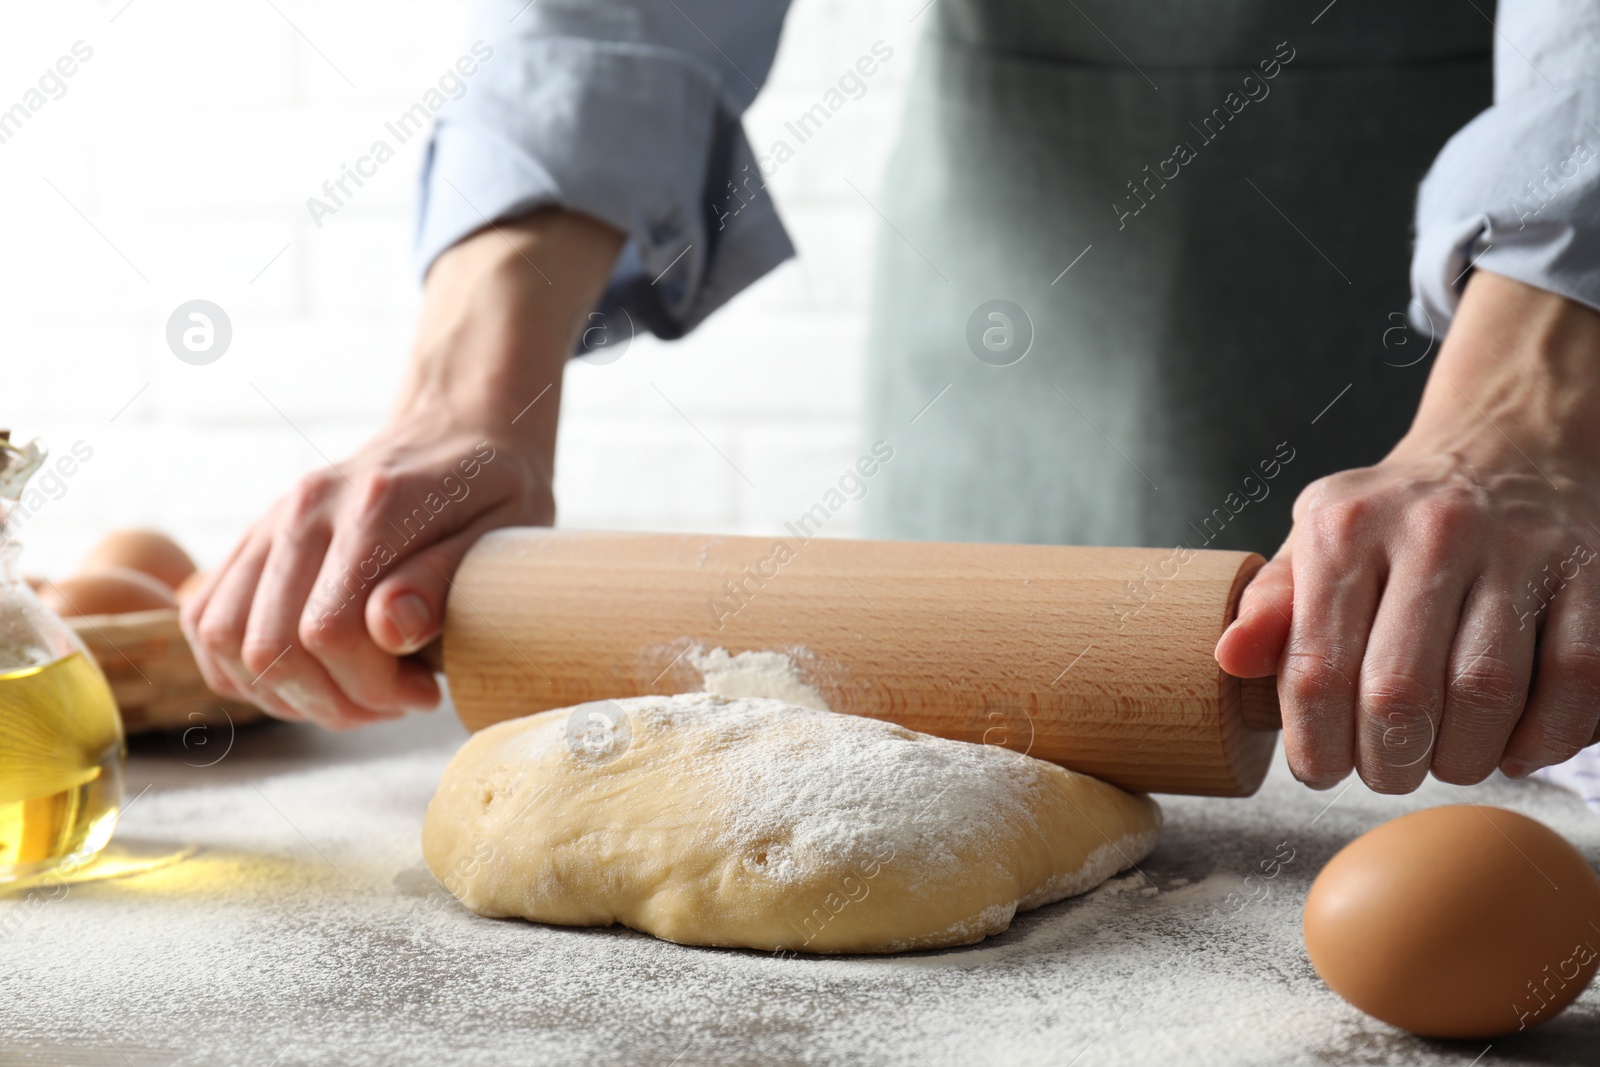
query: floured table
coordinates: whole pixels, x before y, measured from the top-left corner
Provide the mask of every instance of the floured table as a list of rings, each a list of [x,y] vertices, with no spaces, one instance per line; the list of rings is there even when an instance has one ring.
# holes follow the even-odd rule
[[[1162,797],[1168,821],[1159,847],[1142,867],[1088,895],[1021,916],[1006,935],[963,949],[895,957],[830,959],[679,947],[621,929],[575,930],[477,918],[455,904],[420,864],[420,819],[439,775],[464,733],[447,711],[350,734],[283,725],[239,729],[230,744],[226,728],[137,742],[129,767],[130,799],[118,837],[129,850],[154,855],[197,844],[193,857],[150,873],[75,886],[55,899],[0,898],[0,1064],[214,1065],[575,1064],[1163,1064],[1600,1063],[1600,993],[1592,989],[1563,1017],[1521,1038],[1462,1044],[1415,1039],[1364,1017],[1325,990],[1306,961],[1298,913],[1314,873],[1350,837],[1401,811],[1468,799],[1522,810],[1567,834],[1593,862],[1600,857],[1600,819],[1554,787],[1494,781],[1465,791],[1431,781],[1411,798],[1380,798],[1357,784],[1319,795],[1294,783],[1280,760],[1259,796],[1244,801]]]

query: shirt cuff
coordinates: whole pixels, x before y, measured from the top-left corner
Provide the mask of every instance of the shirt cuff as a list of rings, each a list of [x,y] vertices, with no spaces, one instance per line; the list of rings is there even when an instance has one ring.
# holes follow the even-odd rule
[[[662,337],[679,337],[749,284],[794,254],[741,125],[720,100],[717,76],[691,56],[647,45],[559,37],[500,49],[479,77],[490,77],[439,114],[420,177],[414,252],[422,274],[442,251],[478,229],[541,207],[557,207],[588,214],[625,232],[628,240],[601,307],[622,308]],[[734,197],[735,179],[746,195]]]
[[[1596,122],[1599,85],[1522,92],[1482,113],[1447,142],[1422,184],[1417,204],[1417,242],[1411,270],[1413,324],[1439,338],[1446,332],[1471,269],[1482,268],[1600,309],[1600,122]]]

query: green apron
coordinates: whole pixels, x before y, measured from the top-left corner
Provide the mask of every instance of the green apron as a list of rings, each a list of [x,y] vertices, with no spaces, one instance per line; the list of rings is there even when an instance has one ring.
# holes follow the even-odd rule
[[[937,0],[918,60],[902,130],[877,202],[888,222],[879,235],[867,375],[867,441],[885,440],[894,456],[871,481],[863,523],[870,536],[1013,542],[1248,548],[1271,553],[1287,533],[1294,495],[1315,477],[1377,461],[1407,429],[1432,359],[1428,337],[1405,327],[1414,189],[1444,141],[1491,101],[1490,27],[1470,6],[1447,0],[1390,5],[1343,0],[1329,9],[1256,0],[1119,4],[1109,0]]]

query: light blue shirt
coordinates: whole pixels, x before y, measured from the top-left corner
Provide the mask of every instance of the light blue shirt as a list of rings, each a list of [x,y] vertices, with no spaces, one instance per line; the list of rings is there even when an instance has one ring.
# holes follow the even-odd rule
[[[740,120],[770,70],[788,4],[780,0],[482,0],[474,33],[494,50],[461,98],[440,114],[422,169],[415,251],[424,272],[442,250],[491,222],[552,205],[589,214],[623,231],[629,237],[602,304],[622,305],[660,337],[677,338],[795,251],[767,194],[758,193],[736,213],[721,212],[737,177],[758,172]],[[1600,308],[1600,3],[1595,0],[1501,0],[1497,14],[1494,104],[1447,142],[1422,184],[1417,204],[1411,314],[1417,325],[1438,336],[1446,332],[1470,269],[1478,266]]]
[[[1411,315],[1416,325],[1441,337],[1452,318],[1469,270],[1477,266],[1600,309],[1600,4],[1592,0],[1501,0],[1496,18],[1494,103],[1446,143],[1422,184],[1416,210],[1417,241],[1411,271],[1413,298]]]
[[[788,0],[483,0],[474,32],[494,50],[461,98],[440,114],[422,171],[415,251],[424,270],[442,250],[491,222],[553,205],[592,215],[629,236],[603,303],[620,303],[660,337],[679,337],[749,284],[795,253],[768,195],[761,196],[734,215],[717,211],[735,174],[756,172],[756,159],[739,121],[770,70]]]

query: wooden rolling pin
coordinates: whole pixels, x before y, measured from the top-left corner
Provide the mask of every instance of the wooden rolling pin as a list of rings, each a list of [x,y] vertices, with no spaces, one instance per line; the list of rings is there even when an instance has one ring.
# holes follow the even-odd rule
[[[671,535],[516,528],[490,532],[469,552],[454,579],[445,621],[443,663],[458,714],[470,730],[533,712],[605,699],[701,690],[705,680],[695,664],[713,650],[783,652],[833,711],[879,718],[947,738],[1004,745],[1137,791],[1232,796],[1253,794],[1267,771],[1279,724],[1274,678],[1242,683],[1217,667],[1212,650],[1263,557],[1237,552]]]

